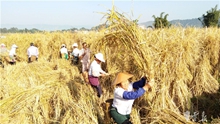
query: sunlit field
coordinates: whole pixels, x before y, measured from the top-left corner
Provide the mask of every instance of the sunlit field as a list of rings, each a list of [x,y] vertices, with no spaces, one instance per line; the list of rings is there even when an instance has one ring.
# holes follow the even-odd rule
[[[6,36],[6,38],[0,39],[0,43],[4,43],[9,50],[12,44],[18,45],[17,54],[17,60],[16,65],[10,65],[4,62],[4,68],[0,68],[0,123],[3,124],[98,124],[113,124],[112,119],[108,115],[106,100],[113,98],[113,88],[111,85],[117,73],[125,71],[135,75],[133,81],[137,80],[144,74],[148,74],[149,79],[155,79],[155,86],[143,96],[136,100],[133,107],[131,115],[131,119],[134,124],[157,123],[162,124],[169,123],[178,124],[206,122],[220,123],[220,52],[220,28],[192,28],[173,27],[162,29],[153,30],[149,29],[143,29],[122,16],[113,13],[108,20],[109,26],[98,31],[80,32],[48,32],[29,34],[30,33],[1,34]],[[71,60],[59,59],[59,51],[62,44],[66,44],[69,51],[73,49],[71,47],[76,41],[79,45],[80,50],[83,42],[87,42],[92,52],[91,61],[95,58],[92,56],[98,52],[103,53],[106,60],[101,67],[111,75],[100,78],[101,84],[103,91],[103,96],[98,98],[95,91],[89,85],[85,83],[79,70],[80,64],[77,66],[71,64]],[[39,61],[27,64],[27,49],[32,41],[39,49]],[[192,116],[197,111],[196,120],[193,116],[188,119],[184,115],[188,110]],[[201,115],[203,111],[205,116]],[[206,121],[201,119],[208,119]]]

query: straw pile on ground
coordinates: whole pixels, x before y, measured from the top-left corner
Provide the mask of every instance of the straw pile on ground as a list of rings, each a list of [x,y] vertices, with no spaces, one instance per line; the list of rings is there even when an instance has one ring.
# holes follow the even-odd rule
[[[135,101],[131,116],[134,124],[147,123],[194,123],[191,121],[187,121],[182,114],[187,110],[191,112],[200,111],[206,111],[207,108],[198,108],[199,102],[192,103],[191,98],[197,98],[205,93],[218,94],[219,90],[220,54],[220,30],[216,28],[203,29],[174,27],[168,29],[152,30],[143,30],[123,15],[113,10],[107,15],[109,28],[96,32],[90,32],[86,33],[80,32],[74,33],[66,32],[62,33],[58,32],[50,33],[46,32],[33,34],[8,34],[6,39],[0,39],[0,42],[10,46],[14,43],[18,46],[17,54],[19,60],[16,65],[6,65],[5,68],[0,68],[0,119],[0,124],[17,123],[17,124],[24,123],[63,123],[83,123],[81,124],[114,123],[106,118],[105,112],[101,104],[108,99],[113,97],[113,90],[111,85],[117,72],[122,71],[126,71],[135,75],[135,80],[139,78],[144,74],[147,74],[149,78],[155,80],[155,84],[154,88],[142,97]],[[111,74],[111,76],[102,78],[101,81],[104,93],[102,98],[98,99],[90,86],[84,83],[77,67],[70,64],[70,61],[59,59],[59,50],[62,43],[66,44],[70,50],[72,45],[75,41],[79,44],[85,41],[88,43],[93,54],[99,52],[104,53],[107,62],[103,64],[103,68]],[[39,60],[28,65],[26,51],[29,46],[30,42],[34,42],[39,48],[40,53]],[[213,111],[220,111],[220,104],[217,102],[219,108],[214,108]],[[216,117],[220,115],[210,115],[208,117],[214,116]]]
[[[98,123],[97,114],[100,113],[94,104],[97,104],[94,97],[91,93],[93,92],[87,85],[81,84],[80,75],[76,73],[78,68],[69,69],[69,63],[64,60],[60,60],[56,62],[58,63],[44,62],[34,63],[28,64],[25,62],[18,63],[14,66],[8,66],[1,70],[1,79],[0,98],[1,96],[0,105],[0,111],[1,109],[0,118],[1,124],[6,124],[11,123],[15,124],[40,123],[77,123],[81,122],[88,123]],[[83,92],[86,88],[88,92]]]

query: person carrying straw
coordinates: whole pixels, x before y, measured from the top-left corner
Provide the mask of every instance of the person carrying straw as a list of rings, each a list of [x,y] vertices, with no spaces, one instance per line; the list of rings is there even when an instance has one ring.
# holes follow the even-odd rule
[[[110,110],[110,114],[114,121],[118,124],[132,124],[132,122],[130,120],[130,115],[134,101],[134,100],[143,95],[146,91],[152,87],[154,83],[153,80],[150,82],[148,82],[146,76],[141,78],[140,80],[133,83],[130,83],[128,79],[129,79],[134,76],[133,75],[128,73],[127,73],[122,72],[118,73],[113,83],[113,86],[117,86],[116,87],[114,91],[114,97],[112,106]]]
[[[72,63],[75,65],[77,65],[79,60],[79,56],[80,50],[78,48],[78,44],[76,43],[75,42],[72,46],[73,49],[72,54],[73,58]]]
[[[35,44],[34,43],[30,43],[30,47],[27,49],[28,63],[30,63],[34,61],[38,61],[39,52],[37,47],[33,45]]]
[[[102,53],[99,53],[95,54],[95,60],[91,63],[88,74],[89,74],[89,83],[90,83],[92,87],[96,89],[98,93],[98,97],[101,97],[102,93],[102,91],[100,83],[98,77],[103,76],[109,75],[109,74],[102,70],[101,65],[102,62],[106,62],[105,61],[103,57],[103,54]]]

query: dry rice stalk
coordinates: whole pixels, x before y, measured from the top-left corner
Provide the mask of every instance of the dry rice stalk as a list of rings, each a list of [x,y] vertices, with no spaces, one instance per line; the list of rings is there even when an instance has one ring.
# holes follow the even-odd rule
[[[219,87],[217,80],[213,78],[212,71],[213,67],[208,62],[213,60],[214,64],[212,65],[216,65],[219,55],[215,54],[219,51],[219,40],[210,40],[211,45],[204,45],[205,42],[200,41],[204,36],[202,33],[198,35],[198,29],[192,28],[185,29],[179,28],[174,28],[151,31],[151,32],[145,31],[146,36],[143,34],[135,23],[129,20],[123,15],[117,12],[113,9],[107,16],[108,23],[108,28],[103,31],[106,35],[93,45],[100,51],[104,53],[107,57],[107,70],[113,72],[116,70],[129,72],[137,75],[138,76],[144,72],[149,74],[151,80],[154,77],[156,84],[151,92],[147,93],[145,99],[142,99],[137,103],[143,107],[147,105],[151,106],[147,110],[148,116],[145,118],[152,118],[156,116],[155,112],[164,109],[174,110],[179,115],[186,110],[190,108],[190,98],[194,95],[199,95],[205,92],[216,92]],[[210,51],[210,49],[212,45],[216,45],[217,52]],[[210,59],[207,58],[213,54],[215,55]],[[207,55],[202,52],[209,51],[209,53]],[[157,119],[163,122],[163,118],[159,118]],[[117,67],[114,71],[111,67]],[[176,121],[179,123],[185,123],[182,119],[182,122]],[[163,113],[169,115],[173,113]],[[175,122],[175,118],[171,121]]]

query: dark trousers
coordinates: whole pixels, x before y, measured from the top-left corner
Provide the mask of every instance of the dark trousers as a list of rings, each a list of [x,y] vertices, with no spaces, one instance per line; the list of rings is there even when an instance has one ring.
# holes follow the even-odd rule
[[[31,57],[28,58],[28,63],[29,63],[33,62],[31,61]],[[38,61],[38,58],[36,56],[36,61]]]
[[[96,86],[92,85],[91,85],[97,92],[98,97],[101,97],[102,93],[102,90],[100,84]]]
[[[73,60],[72,60],[74,65],[77,65],[79,60],[79,57],[77,56],[73,56]]]
[[[118,124],[132,124],[132,122],[130,120],[130,114],[126,115],[121,115],[123,114],[118,113],[116,108],[112,107],[110,110],[110,114],[114,121]]]

